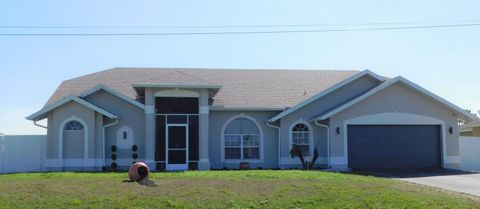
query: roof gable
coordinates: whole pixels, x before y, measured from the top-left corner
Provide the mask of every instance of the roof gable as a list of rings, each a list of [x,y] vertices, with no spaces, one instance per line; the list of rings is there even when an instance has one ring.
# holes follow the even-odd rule
[[[117,117],[113,114],[108,112],[90,103],[76,96],[69,96],[46,107],[29,116],[25,118],[29,120],[34,120],[34,121],[45,118],[46,113],[47,113],[71,101],[76,102],[86,107],[102,114],[103,115],[112,119],[116,118]]]
[[[141,103],[109,87],[103,84],[100,84],[96,86],[80,94],[81,95],[79,96],[84,98],[88,96],[101,90],[103,90],[117,97],[122,99],[135,106],[139,108],[144,109],[145,108],[144,104]]]
[[[368,70],[366,70],[352,76],[345,80],[332,86],[329,88],[321,92],[314,96],[313,96],[302,102],[289,109],[288,109],[269,119],[270,122],[274,122],[296,111],[317,100],[353,82],[365,76],[369,76],[375,80],[382,82],[386,79]]]
[[[431,99],[449,109],[461,115],[465,118],[469,120],[473,120],[474,118],[464,110],[461,108],[440,97],[435,94],[412,82],[400,76],[395,78],[394,78],[383,83],[367,92],[366,93],[355,98],[330,110],[315,116],[310,119],[313,120],[325,120],[345,110],[379,92],[395,84],[399,83],[403,84],[412,89],[416,92]]]

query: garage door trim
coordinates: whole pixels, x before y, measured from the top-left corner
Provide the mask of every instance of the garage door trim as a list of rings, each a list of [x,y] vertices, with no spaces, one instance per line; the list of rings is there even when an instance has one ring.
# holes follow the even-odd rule
[[[386,113],[367,115],[351,119],[344,122],[343,133],[344,131],[344,159],[342,160],[349,168],[348,161],[349,163],[348,144],[348,125],[440,125],[441,129],[440,140],[441,148],[441,166],[444,167],[446,163],[458,163],[456,157],[446,157],[446,138],[445,140],[446,133],[445,126],[445,122],[439,119],[434,118],[422,115],[405,113],[395,113]]]

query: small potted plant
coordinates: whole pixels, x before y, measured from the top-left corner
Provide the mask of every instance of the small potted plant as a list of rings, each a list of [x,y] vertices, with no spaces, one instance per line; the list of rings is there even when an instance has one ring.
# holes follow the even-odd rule
[[[240,170],[246,170],[250,169],[250,163],[248,162],[240,162]]]

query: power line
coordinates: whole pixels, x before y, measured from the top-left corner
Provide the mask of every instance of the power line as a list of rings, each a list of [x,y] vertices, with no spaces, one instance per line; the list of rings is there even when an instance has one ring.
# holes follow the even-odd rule
[[[467,27],[471,27],[480,26],[480,23],[474,23],[470,24],[461,24],[439,25],[410,26],[398,27],[376,27],[364,28],[342,29],[320,29],[298,30],[281,30],[259,31],[231,31],[209,32],[180,32],[140,33],[0,33],[0,36],[177,36],[200,35],[233,35],[256,34],[271,34],[294,33],[315,33],[338,32],[367,31],[375,31],[398,30],[425,29],[438,28],[446,28]]]
[[[465,20],[463,21],[441,21],[407,22],[380,22],[364,23],[342,24],[274,24],[252,25],[219,25],[215,26],[211,25],[174,25],[170,26],[166,25],[162,26],[116,26],[88,26],[84,25],[72,26],[52,26],[54,25],[46,26],[28,26],[0,25],[0,29],[211,29],[234,28],[278,28],[301,27],[335,27],[358,26],[363,26],[386,25],[407,25],[430,24],[456,24],[475,23],[479,23],[480,20]]]

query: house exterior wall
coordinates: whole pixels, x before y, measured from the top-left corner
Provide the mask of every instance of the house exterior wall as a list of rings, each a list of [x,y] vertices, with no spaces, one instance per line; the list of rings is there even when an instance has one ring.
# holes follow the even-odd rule
[[[145,115],[143,109],[140,108],[120,98],[105,91],[101,90],[88,96],[84,99],[92,104],[117,116],[118,118],[118,123],[105,129],[105,150],[106,166],[110,165],[111,161],[111,146],[117,144],[117,133],[120,128],[127,126],[133,130],[134,140],[134,144],[138,146],[138,159],[140,160],[145,158],[145,131],[144,127],[145,123]],[[118,158],[116,161],[119,166],[130,166],[133,161],[131,148],[127,149],[118,149],[116,154]],[[101,125],[97,125],[97,133],[98,141],[100,141],[97,151],[100,155],[97,157],[102,158],[102,151],[103,147],[102,140],[103,125],[104,125],[114,122],[103,118]],[[100,121],[100,117],[96,119]]]
[[[286,116],[280,120],[281,128],[281,154],[282,164],[286,167],[295,165],[298,166],[301,162],[297,159],[291,159],[289,152],[291,148],[290,141],[290,130],[296,123],[309,121],[311,117],[324,112],[338,105],[339,104],[349,100],[373,88],[379,84],[379,82],[367,76],[364,76],[329,94],[315,101],[292,113]],[[313,146],[318,145],[320,159],[316,163],[326,165],[327,163],[328,150],[327,143],[327,131],[323,128],[318,126],[313,123],[308,123],[313,130]]]
[[[253,118],[259,125],[263,134],[263,148],[263,163],[250,163],[251,168],[278,168],[278,130],[270,127],[266,126],[267,119],[279,113],[278,112],[270,111],[210,111],[209,118],[209,156],[212,169],[221,169],[226,168],[239,169],[239,163],[226,163],[222,162],[222,147],[221,143],[222,137],[222,129],[228,120],[236,116],[247,116]]]
[[[278,168],[279,164],[282,168],[296,167],[300,166],[300,160],[290,157],[291,141],[291,130],[294,125],[300,122],[307,124],[311,133],[312,146],[318,146],[320,157],[317,162],[317,166],[328,165],[328,149],[330,149],[332,164],[345,165],[346,150],[345,131],[345,122],[362,116],[397,112],[425,116],[442,121],[446,129],[453,127],[453,135],[445,131],[445,155],[450,158],[446,162],[445,166],[451,168],[458,168],[459,164],[456,160],[459,155],[459,148],[457,118],[453,113],[436,102],[415,92],[408,87],[398,84],[393,85],[333,116],[322,124],[329,125],[329,130],[312,122],[307,122],[314,116],[330,110],[345,102],[358,96],[377,86],[379,82],[366,75],[280,119],[280,143],[278,137],[278,130],[267,125],[267,120],[280,112],[276,111],[239,111],[233,110],[227,111],[209,110],[207,91],[191,90],[198,93],[202,98],[200,106],[200,137],[205,141],[204,146],[200,143],[200,160],[210,160],[203,166],[215,169],[232,168],[239,168],[239,162],[225,162],[222,158],[222,130],[228,120],[237,116],[247,116],[254,119],[258,123],[263,134],[262,154],[263,158],[261,162],[251,162],[251,168]],[[117,131],[121,128],[127,126],[133,130],[134,136],[134,144],[138,146],[138,161],[148,161],[151,168],[155,170],[154,157],[149,156],[155,153],[155,93],[165,89],[155,88],[147,88],[145,95],[145,109],[140,108],[120,98],[105,91],[101,90],[88,96],[84,99],[96,106],[118,116],[118,123],[107,128],[103,134],[103,126],[114,122],[103,115],[75,102],[70,102],[55,109],[48,114],[47,147],[47,159],[58,160],[60,131],[65,120],[74,116],[83,120],[87,125],[88,151],[87,158],[96,162],[87,165],[101,167],[97,162],[103,162],[103,153],[105,152],[105,165],[109,166],[111,162],[110,157],[112,153],[110,147],[116,144],[117,138]],[[132,151],[128,149],[119,149],[116,153],[118,157],[116,161],[119,165],[125,167],[130,165],[132,161]],[[67,147],[65,152],[76,152],[75,147]],[[103,138],[105,134],[105,150],[103,146]],[[328,131],[330,135],[330,146],[328,142]],[[202,158],[202,152],[209,159]],[[340,133],[335,133],[338,126]]]
[[[95,154],[95,111],[87,108],[75,102],[68,102],[68,103],[55,109],[49,114],[48,119],[47,143],[47,147],[48,151],[47,155],[47,159],[58,159],[60,134],[63,134],[63,127],[61,127],[64,122],[73,116],[82,120],[86,122],[88,132],[84,133],[88,135],[88,159],[93,159],[96,157]],[[75,148],[66,148],[63,152],[75,152]]]
[[[95,145],[95,153],[96,159],[102,158],[103,161],[103,158],[103,117],[105,117],[101,114],[97,112],[95,114],[95,138],[97,139]]]
[[[345,150],[345,121],[362,116],[386,113],[404,113],[425,116],[443,121],[446,129],[445,134],[446,156],[453,158],[455,162],[446,162],[451,160],[444,159],[445,163],[445,167],[454,168],[458,168],[460,162],[456,162],[459,155],[459,136],[458,131],[457,118],[454,113],[441,106],[436,102],[415,92],[409,88],[401,84],[394,84],[364,100],[341,112],[335,115],[330,118],[331,148],[331,152],[333,164],[346,164],[345,159],[346,155]],[[448,133],[449,126],[453,128],[452,134]],[[340,133],[335,133],[338,126]]]

